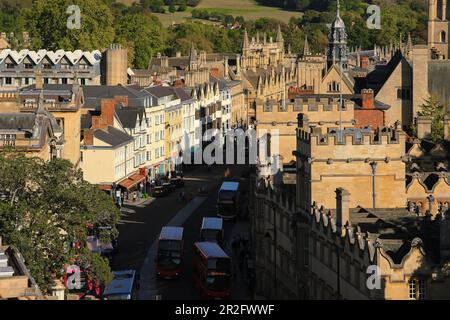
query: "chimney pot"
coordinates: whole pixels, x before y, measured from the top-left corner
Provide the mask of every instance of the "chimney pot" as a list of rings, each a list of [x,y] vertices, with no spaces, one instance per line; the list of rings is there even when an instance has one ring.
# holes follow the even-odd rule
[[[374,93],[372,89],[364,89],[361,91],[362,105],[363,109],[373,109],[375,108],[375,104]]]

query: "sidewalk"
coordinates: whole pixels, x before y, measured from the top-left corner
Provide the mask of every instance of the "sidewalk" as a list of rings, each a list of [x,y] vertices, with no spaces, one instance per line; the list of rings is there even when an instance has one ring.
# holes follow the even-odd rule
[[[231,241],[233,237],[239,235],[242,239],[246,239],[250,240],[249,227],[249,222],[237,220],[233,225],[231,231],[226,237],[226,244],[225,249],[228,254],[232,257],[233,271],[234,276],[233,277],[232,284],[233,290],[232,299],[241,300],[250,300],[253,298],[251,293],[248,287],[248,281],[246,263],[245,258],[240,267],[239,249],[236,255],[234,253],[231,247]]]
[[[149,197],[144,199],[144,198],[137,199],[136,201],[130,200],[124,200],[124,201],[123,205],[134,206],[138,206],[140,207],[145,206],[149,204],[155,200],[155,198],[149,196]]]

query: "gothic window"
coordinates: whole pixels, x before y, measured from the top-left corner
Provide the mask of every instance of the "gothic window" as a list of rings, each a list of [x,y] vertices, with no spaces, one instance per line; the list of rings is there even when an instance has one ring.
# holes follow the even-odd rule
[[[445,43],[446,43],[446,32],[444,31],[443,30],[440,34],[440,42]]]

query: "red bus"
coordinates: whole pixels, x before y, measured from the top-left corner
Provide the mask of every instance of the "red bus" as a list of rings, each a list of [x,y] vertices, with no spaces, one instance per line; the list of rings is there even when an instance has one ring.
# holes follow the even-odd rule
[[[167,226],[162,228],[158,242],[158,248],[156,262],[156,270],[157,276],[164,278],[177,278],[181,276],[181,268],[183,248],[183,227],[171,227]]]
[[[212,298],[229,298],[231,293],[230,287],[231,281],[231,259],[216,242],[196,242],[194,245],[194,256],[193,260],[194,278],[195,285],[199,288],[204,296]]]

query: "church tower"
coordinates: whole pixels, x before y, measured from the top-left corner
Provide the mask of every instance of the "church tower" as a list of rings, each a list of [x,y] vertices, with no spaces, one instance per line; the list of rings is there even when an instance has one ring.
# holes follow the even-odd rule
[[[348,59],[347,36],[344,22],[340,16],[340,4],[338,0],[337,5],[337,15],[331,26],[330,32],[328,36],[328,41],[327,62],[329,67],[334,64],[338,64],[341,60],[343,69],[347,69]]]
[[[450,6],[447,6],[447,0],[429,0],[429,7],[428,30],[428,46],[432,53],[432,59],[449,59],[450,54],[449,45],[450,21],[449,23],[450,11]]]

